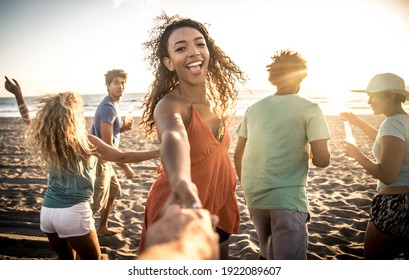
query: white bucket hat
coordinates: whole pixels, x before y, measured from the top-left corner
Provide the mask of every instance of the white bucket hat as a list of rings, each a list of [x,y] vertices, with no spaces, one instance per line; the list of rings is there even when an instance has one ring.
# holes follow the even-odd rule
[[[400,77],[394,74],[390,73],[381,73],[383,74],[378,74],[373,77],[370,81],[366,89],[367,90],[351,90],[354,92],[376,93],[383,92],[388,92],[397,93],[403,95],[407,98],[409,97],[409,92],[405,88],[405,84],[404,80]]]

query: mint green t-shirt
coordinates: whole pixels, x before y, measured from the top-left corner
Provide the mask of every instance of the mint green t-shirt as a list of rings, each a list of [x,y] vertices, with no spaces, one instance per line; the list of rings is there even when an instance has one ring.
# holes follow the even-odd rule
[[[246,145],[243,157],[241,181],[248,207],[252,209],[284,209],[308,213],[308,201],[305,189],[307,179],[309,163],[309,142],[322,139],[330,139],[330,134],[326,120],[319,106],[295,94],[289,95],[275,95],[269,96],[257,102],[248,108],[236,132],[240,136],[247,139]]]
[[[91,166],[87,165],[84,161],[84,170],[83,174],[70,174],[72,175],[58,173],[55,168],[51,168],[49,174],[47,186],[43,203],[42,205],[49,208],[67,208],[84,201],[92,202],[93,191],[94,185],[97,159],[93,158]]]

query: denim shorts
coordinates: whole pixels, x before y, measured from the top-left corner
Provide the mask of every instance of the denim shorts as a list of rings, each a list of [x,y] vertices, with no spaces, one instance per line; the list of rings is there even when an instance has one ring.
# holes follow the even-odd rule
[[[404,238],[409,238],[409,194],[377,194],[373,199],[370,212],[370,221],[372,221],[377,229],[381,232],[395,237]]]
[[[95,230],[95,223],[92,217],[92,213],[91,208],[89,202],[82,202],[67,208],[48,208],[43,206],[41,209],[40,218],[40,228],[43,232],[48,233],[57,233],[59,238],[64,238],[82,236],[87,234],[93,230]]]

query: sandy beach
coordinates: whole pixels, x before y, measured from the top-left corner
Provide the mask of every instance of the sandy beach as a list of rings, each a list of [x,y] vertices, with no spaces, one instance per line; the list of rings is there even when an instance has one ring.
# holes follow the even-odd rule
[[[346,159],[342,153],[342,141],[344,137],[343,124],[337,116],[327,116],[332,138],[329,144],[332,157],[330,166],[324,169],[310,168],[307,190],[310,201],[311,220],[308,225],[310,235],[308,256],[310,260],[349,259],[356,260],[363,259],[363,241],[371,200],[375,193],[376,181],[357,164]],[[39,230],[39,213],[46,185],[47,176],[27,153],[23,145],[25,125],[19,118],[0,118],[0,259],[57,259],[56,255],[50,246],[45,235]],[[116,168],[123,192],[123,196],[115,202],[114,209],[109,219],[109,226],[122,229],[121,233],[114,236],[100,238],[101,249],[105,259],[132,259],[137,255],[144,210],[145,201],[151,185],[156,175],[156,170],[159,160],[153,160],[137,164],[131,164],[137,176],[132,180],[126,180],[121,170]],[[257,236],[249,216],[241,186],[238,183],[236,193],[241,213],[241,223],[239,232],[231,237],[229,259],[234,260],[257,260],[258,253]],[[122,134],[120,149],[127,150],[153,149],[158,143],[146,143],[142,132],[137,128],[130,132]],[[359,131],[352,127],[358,145],[367,155],[371,154],[371,142]],[[233,137],[229,153],[232,159],[236,141],[235,128],[242,117],[238,117],[228,126]],[[384,118],[375,116],[363,116],[377,128]],[[92,123],[92,118],[87,118],[88,125]]]

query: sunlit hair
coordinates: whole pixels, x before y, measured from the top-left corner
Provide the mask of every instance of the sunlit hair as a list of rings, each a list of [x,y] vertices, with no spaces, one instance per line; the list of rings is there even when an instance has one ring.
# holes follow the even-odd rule
[[[86,124],[82,109],[82,99],[76,93],[68,92],[56,94],[50,94],[39,97],[36,101],[38,102],[38,111],[36,115],[32,120],[27,132],[27,137],[26,142],[31,152],[40,162],[43,168],[48,171],[52,167],[56,169],[59,173],[82,173],[84,169],[84,162],[88,162],[95,150],[94,146],[90,142],[87,136]]]
[[[155,19],[156,26],[150,32],[150,40],[146,41],[143,46],[147,54],[145,58],[155,77],[149,88],[142,105],[144,109],[140,123],[140,126],[145,129],[147,135],[156,133],[156,126],[154,122],[153,115],[156,106],[161,99],[177,87],[179,83],[176,71],[171,71],[164,65],[164,58],[169,57],[168,48],[168,40],[173,31],[179,28],[186,27],[191,27],[199,31],[204,37],[210,56],[208,71],[206,75],[206,86],[209,91],[209,94],[214,104],[216,112],[224,123],[226,118],[234,113],[238,90],[236,86],[236,82],[245,83],[247,77],[235,63],[216,45],[214,40],[209,36],[208,31],[204,25],[191,19],[186,18],[182,18],[178,15],[170,16],[163,13]]]
[[[105,74],[105,84],[108,85],[111,83],[114,78],[119,77],[124,78],[126,82],[127,78],[127,74],[124,70],[120,69],[112,69],[114,70],[107,71]]]
[[[282,50],[277,52],[272,58],[272,63],[266,66],[267,70],[269,73],[269,80],[272,85],[280,87],[284,87],[288,85],[292,85],[295,83],[300,83],[307,75],[307,62],[301,56],[298,52],[294,52],[290,50]]]

